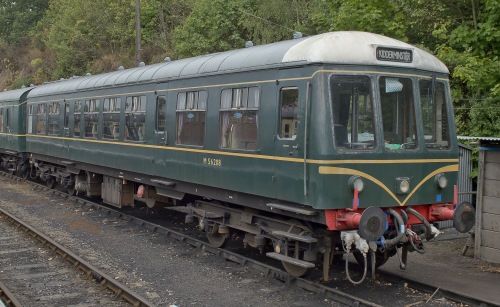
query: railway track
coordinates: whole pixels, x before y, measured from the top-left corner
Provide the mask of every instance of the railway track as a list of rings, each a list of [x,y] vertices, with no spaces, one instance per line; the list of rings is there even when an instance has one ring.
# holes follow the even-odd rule
[[[34,304],[60,306],[74,305],[83,303],[90,306],[111,304],[115,306],[153,306],[148,300],[135,293],[124,285],[45,235],[4,210],[0,207],[0,226],[2,230],[0,237],[0,278],[3,282],[0,286],[2,300],[6,306],[28,306]]]
[[[117,210],[83,199],[67,195],[63,192],[56,190],[50,190],[52,194],[60,197],[67,198],[86,211],[91,211],[98,212],[103,219],[121,220],[136,227],[171,238],[189,245],[195,248],[204,250],[224,259],[240,264],[263,274],[269,277],[278,279],[282,281],[287,285],[292,285],[310,292],[316,293],[324,296],[324,297],[349,306],[380,306],[372,302],[328,286],[303,278],[295,278],[284,271],[278,268],[230,251],[213,247],[208,243],[191,236],[121,212]],[[408,286],[420,291],[451,300],[455,302],[471,305],[489,305],[476,298],[466,297],[460,294],[441,289],[437,289],[427,285],[387,273],[378,272],[378,276],[383,279],[389,282],[399,284],[406,283]],[[34,185],[36,189],[45,191],[49,190],[45,186],[30,182],[29,183]],[[3,175],[16,180],[23,181],[17,177],[3,173]]]

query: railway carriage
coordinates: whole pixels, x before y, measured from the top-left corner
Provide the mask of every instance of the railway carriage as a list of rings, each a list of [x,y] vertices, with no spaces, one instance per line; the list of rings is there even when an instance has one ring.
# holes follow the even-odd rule
[[[26,97],[28,92],[34,88],[32,87],[15,90],[0,92],[0,166],[12,174],[25,174],[29,166],[29,160],[26,152],[25,123]]]
[[[470,205],[459,204],[456,210],[458,155],[447,68],[433,56],[413,46],[379,35],[361,32],[333,32],[310,37],[140,67],[93,76],[76,77],[39,86],[28,92],[26,144],[35,173],[51,187],[62,185],[71,192],[100,197],[109,204],[120,207],[134,204],[134,198],[140,198],[150,206],[165,204],[186,213],[186,222],[197,221],[214,246],[223,246],[235,231],[244,233],[244,242],[281,261],[289,273],[298,277],[321,262],[326,280],[333,259],[356,248],[356,259],[368,267],[366,254],[374,266],[381,265],[401,247],[405,266],[407,251],[424,251],[422,240],[433,236],[429,222],[454,218],[459,228],[468,229],[473,212]]]

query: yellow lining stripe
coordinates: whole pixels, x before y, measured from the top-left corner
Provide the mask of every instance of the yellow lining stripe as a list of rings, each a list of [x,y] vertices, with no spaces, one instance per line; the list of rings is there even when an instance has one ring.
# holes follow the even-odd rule
[[[138,147],[166,150],[190,152],[208,154],[227,156],[241,157],[268,160],[283,161],[301,163],[305,162],[303,158],[297,158],[273,156],[247,153],[200,149],[196,148],[176,147],[156,145],[150,145],[142,143],[138,143],[117,141],[108,141],[89,138],[76,138],[52,136],[40,135],[30,135],[15,135],[18,136],[25,136],[29,138],[44,138],[93,143]],[[422,163],[458,163],[459,159],[422,159],[388,160],[322,160],[306,159],[307,163],[312,164],[399,164]]]
[[[428,180],[439,173],[444,172],[458,172],[458,164],[455,164],[442,167],[435,170],[429,174],[423,179],[413,188],[411,193],[401,202],[393,192],[384,184],[376,178],[368,174],[354,169],[334,167],[322,166],[319,167],[319,174],[336,175],[356,175],[367,179],[373,182],[387,192],[400,206],[404,206],[406,203],[419,188]]]

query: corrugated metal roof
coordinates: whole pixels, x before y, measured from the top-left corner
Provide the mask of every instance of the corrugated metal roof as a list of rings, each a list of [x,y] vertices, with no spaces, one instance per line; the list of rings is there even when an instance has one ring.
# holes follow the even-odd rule
[[[492,137],[476,136],[458,136],[456,137],[460,140],[472,140],[489,141],[500,141],[500,137]]]
[[[447,69],[443,63],[428,53],[415,47],[391,38],[371,33],[350,31],[332,32],[314,36],[224,52],[123,70],[92,76],[88,76],[41,85],[28,94],[30,98],[59,93],[76,91],[94,88],[123,85],[129,83],[159,81],[180,77],[187,77],[220,72],[259,68],[282,63],[323,63],[377,65],[414,68],[442,73],[448,73]],[[409,63],[377,60],[376,53],[376,47],[402,48],[413,51],[413,61]]]

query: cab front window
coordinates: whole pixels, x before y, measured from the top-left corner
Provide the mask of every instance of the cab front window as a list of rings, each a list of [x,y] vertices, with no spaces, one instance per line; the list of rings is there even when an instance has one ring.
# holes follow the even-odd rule
[[[411,79],[406,78],[384,77],[379,78],[379,86],[382,116],[382,122],[384,134],[383,136],[386,150],[395,151],[413,149],[418,147],[416,132],[415,108],[412,83]]]
[[[434,82],[431,80],[420,80],[419,85],[421,110],[424,130],[425,147],[429,150],[446,150],[450,148],[450,143],[449,126],[447,112],[445,90],[444,82]]]
[[[369,150],[375,148],[376,143],[375,138],[375,131],[371,80],[368,76],[352,75],[335,75],[331,77],[330,85],[333,109],[333,121],[334,125],[333,129],[335,144],[339,150]]]

